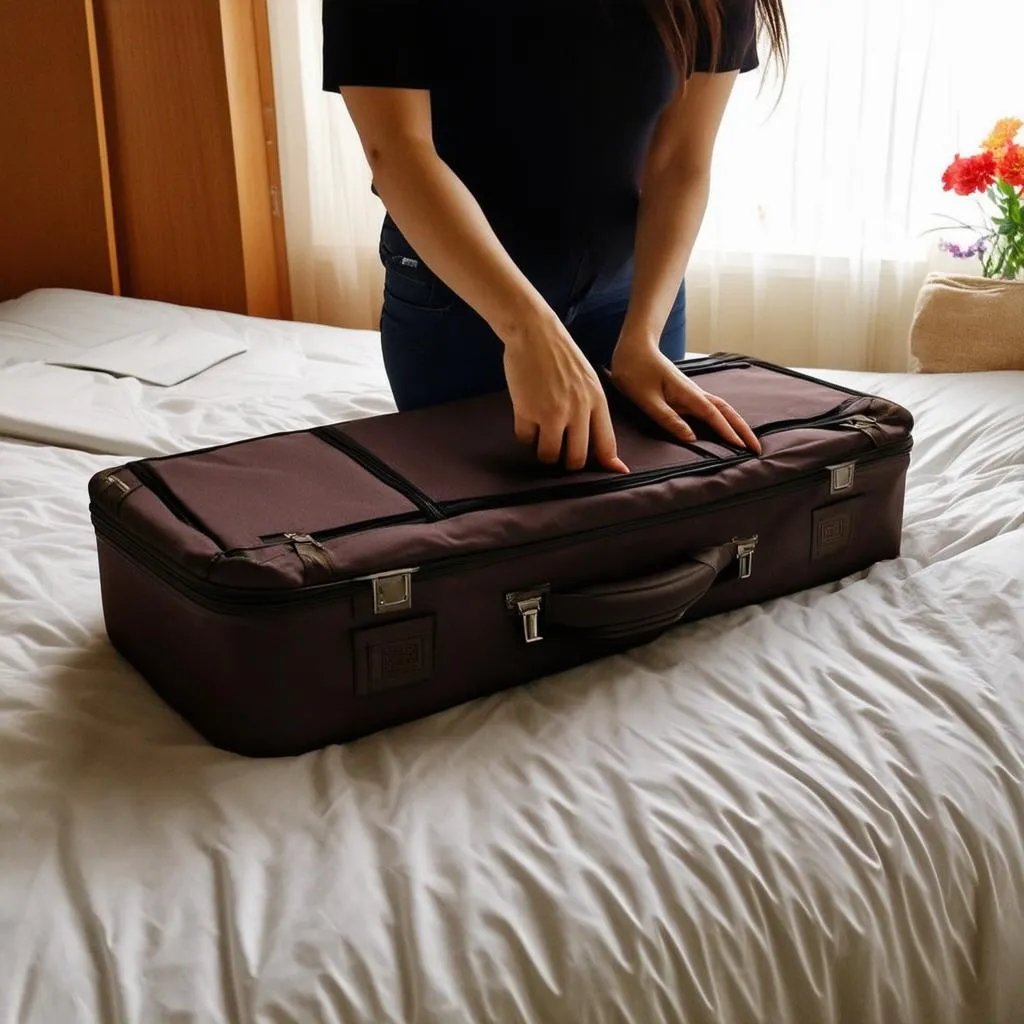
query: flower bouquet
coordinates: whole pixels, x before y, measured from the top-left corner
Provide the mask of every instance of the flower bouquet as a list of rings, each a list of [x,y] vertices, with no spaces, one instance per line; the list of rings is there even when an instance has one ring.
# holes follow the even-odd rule
[[[981,153],[965,157],[957,155],[941,177],[944,190],[962,196],[984,194],[996,209],[994,213],[981,211],[987,224],[980,227],[953,220],[958,226],[975,234],[976,240],[965,248],[953,243],[942,241],[940,247],[955,257],[965,259],[980,258],[983,277],[1015,280],[1024,273],[1024,146],[1015,143],[1017,136],[1024,124],[1019,118],[1007,118],[999,121],[991,133],[982,143]]]
[[[944,190],[964,197],[977,196],[983,223],[979,226],[950,217],[956,227],[972,233],[974,241],[965,246],[942,240],[939,247],[957,259],[979,259],[981,274],[929,274],[917,299],[910,339],[913,368],[925,372],[954,372],[1024,370],[1024,146],[1015,141],[1024,124],[1019,118],[1006,118],[998,122],[976,155],[957,155],[941,176]],[[987,211],[981,204],[981,196],[992,205]]]

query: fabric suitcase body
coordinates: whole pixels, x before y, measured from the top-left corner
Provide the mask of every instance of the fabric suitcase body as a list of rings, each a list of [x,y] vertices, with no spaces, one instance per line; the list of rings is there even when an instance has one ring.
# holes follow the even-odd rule
[[[731,402],[762,439],[762,456],[731,447],[699,422],[694,444],[672,440],[609,387],[620,453],[633,472],[627,475],[544,467],[514,439],[508,395],[261,437],[182,454],[137,460],[95,475],[89,485],[106,629],[115,647],[165,700],[214,745],[247,756],[293,755],[355,738],[645,643],[676,625],[834,581],[899,554],[913,419],[900,405],[751,358],[720,355],[680,364],[701,386]]]

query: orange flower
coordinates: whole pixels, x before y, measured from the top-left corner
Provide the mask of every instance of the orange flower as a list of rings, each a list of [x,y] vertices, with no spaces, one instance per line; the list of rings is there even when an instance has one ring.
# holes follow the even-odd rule
[[[1024,187],[1024,146],[1011,144],[1006,149],[999,163],[998,172],[1001,178],[1008,184],[1015,187]]]
[[[998,153],[1014,142],[1017,134],[1024,125],[1024,121],[1016,118],[1005,118],[998,121],[992,132],[981,144],[983,149],[999,154]]]

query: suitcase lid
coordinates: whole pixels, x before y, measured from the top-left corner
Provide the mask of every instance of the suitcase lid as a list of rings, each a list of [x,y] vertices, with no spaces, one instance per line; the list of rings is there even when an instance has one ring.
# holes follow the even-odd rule
[[[667,435],[613,389],[608,391],[620,454],[633,471],[627,476],[590,468],[576,474],[543,465],[514,438],[512,404],[505,393],[448,405],[333,424],[239,441],[190,452],[133,461],[96,475],[89,485],[96,532],[191,591],[269,593],[315,589],[374,578],[379,600],[400,601],[412,569],[599,530],[638,526],[661,516],[684,516],[750,492],[821,474],[837,492],[851,488],[858,461],[909,451],[913,419],[909,411],[885,399],[749,357],[720,355],[679,364],[686,374],[736,408],[762,440],[763,456],[728,445],[702,422],[688,419],[698,439],[686,445]]]

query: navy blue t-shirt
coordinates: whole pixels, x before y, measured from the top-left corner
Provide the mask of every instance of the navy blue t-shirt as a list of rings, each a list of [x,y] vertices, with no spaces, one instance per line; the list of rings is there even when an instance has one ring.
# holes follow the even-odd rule
[[[333,92],[347,85],[414,88],[430,90],[434,141],[439,154],[475,197],[500,238],[511,248],[586,246],[599,264],[619,264],[632,252],[642,163],[656,119],[678,84],[673,65],[642,0],[375,0],[323,0],[323,88]],[[715,68],[703,31],[693,70],[747,71],[757,67],[754,0],[725,0],[723,36]]]

